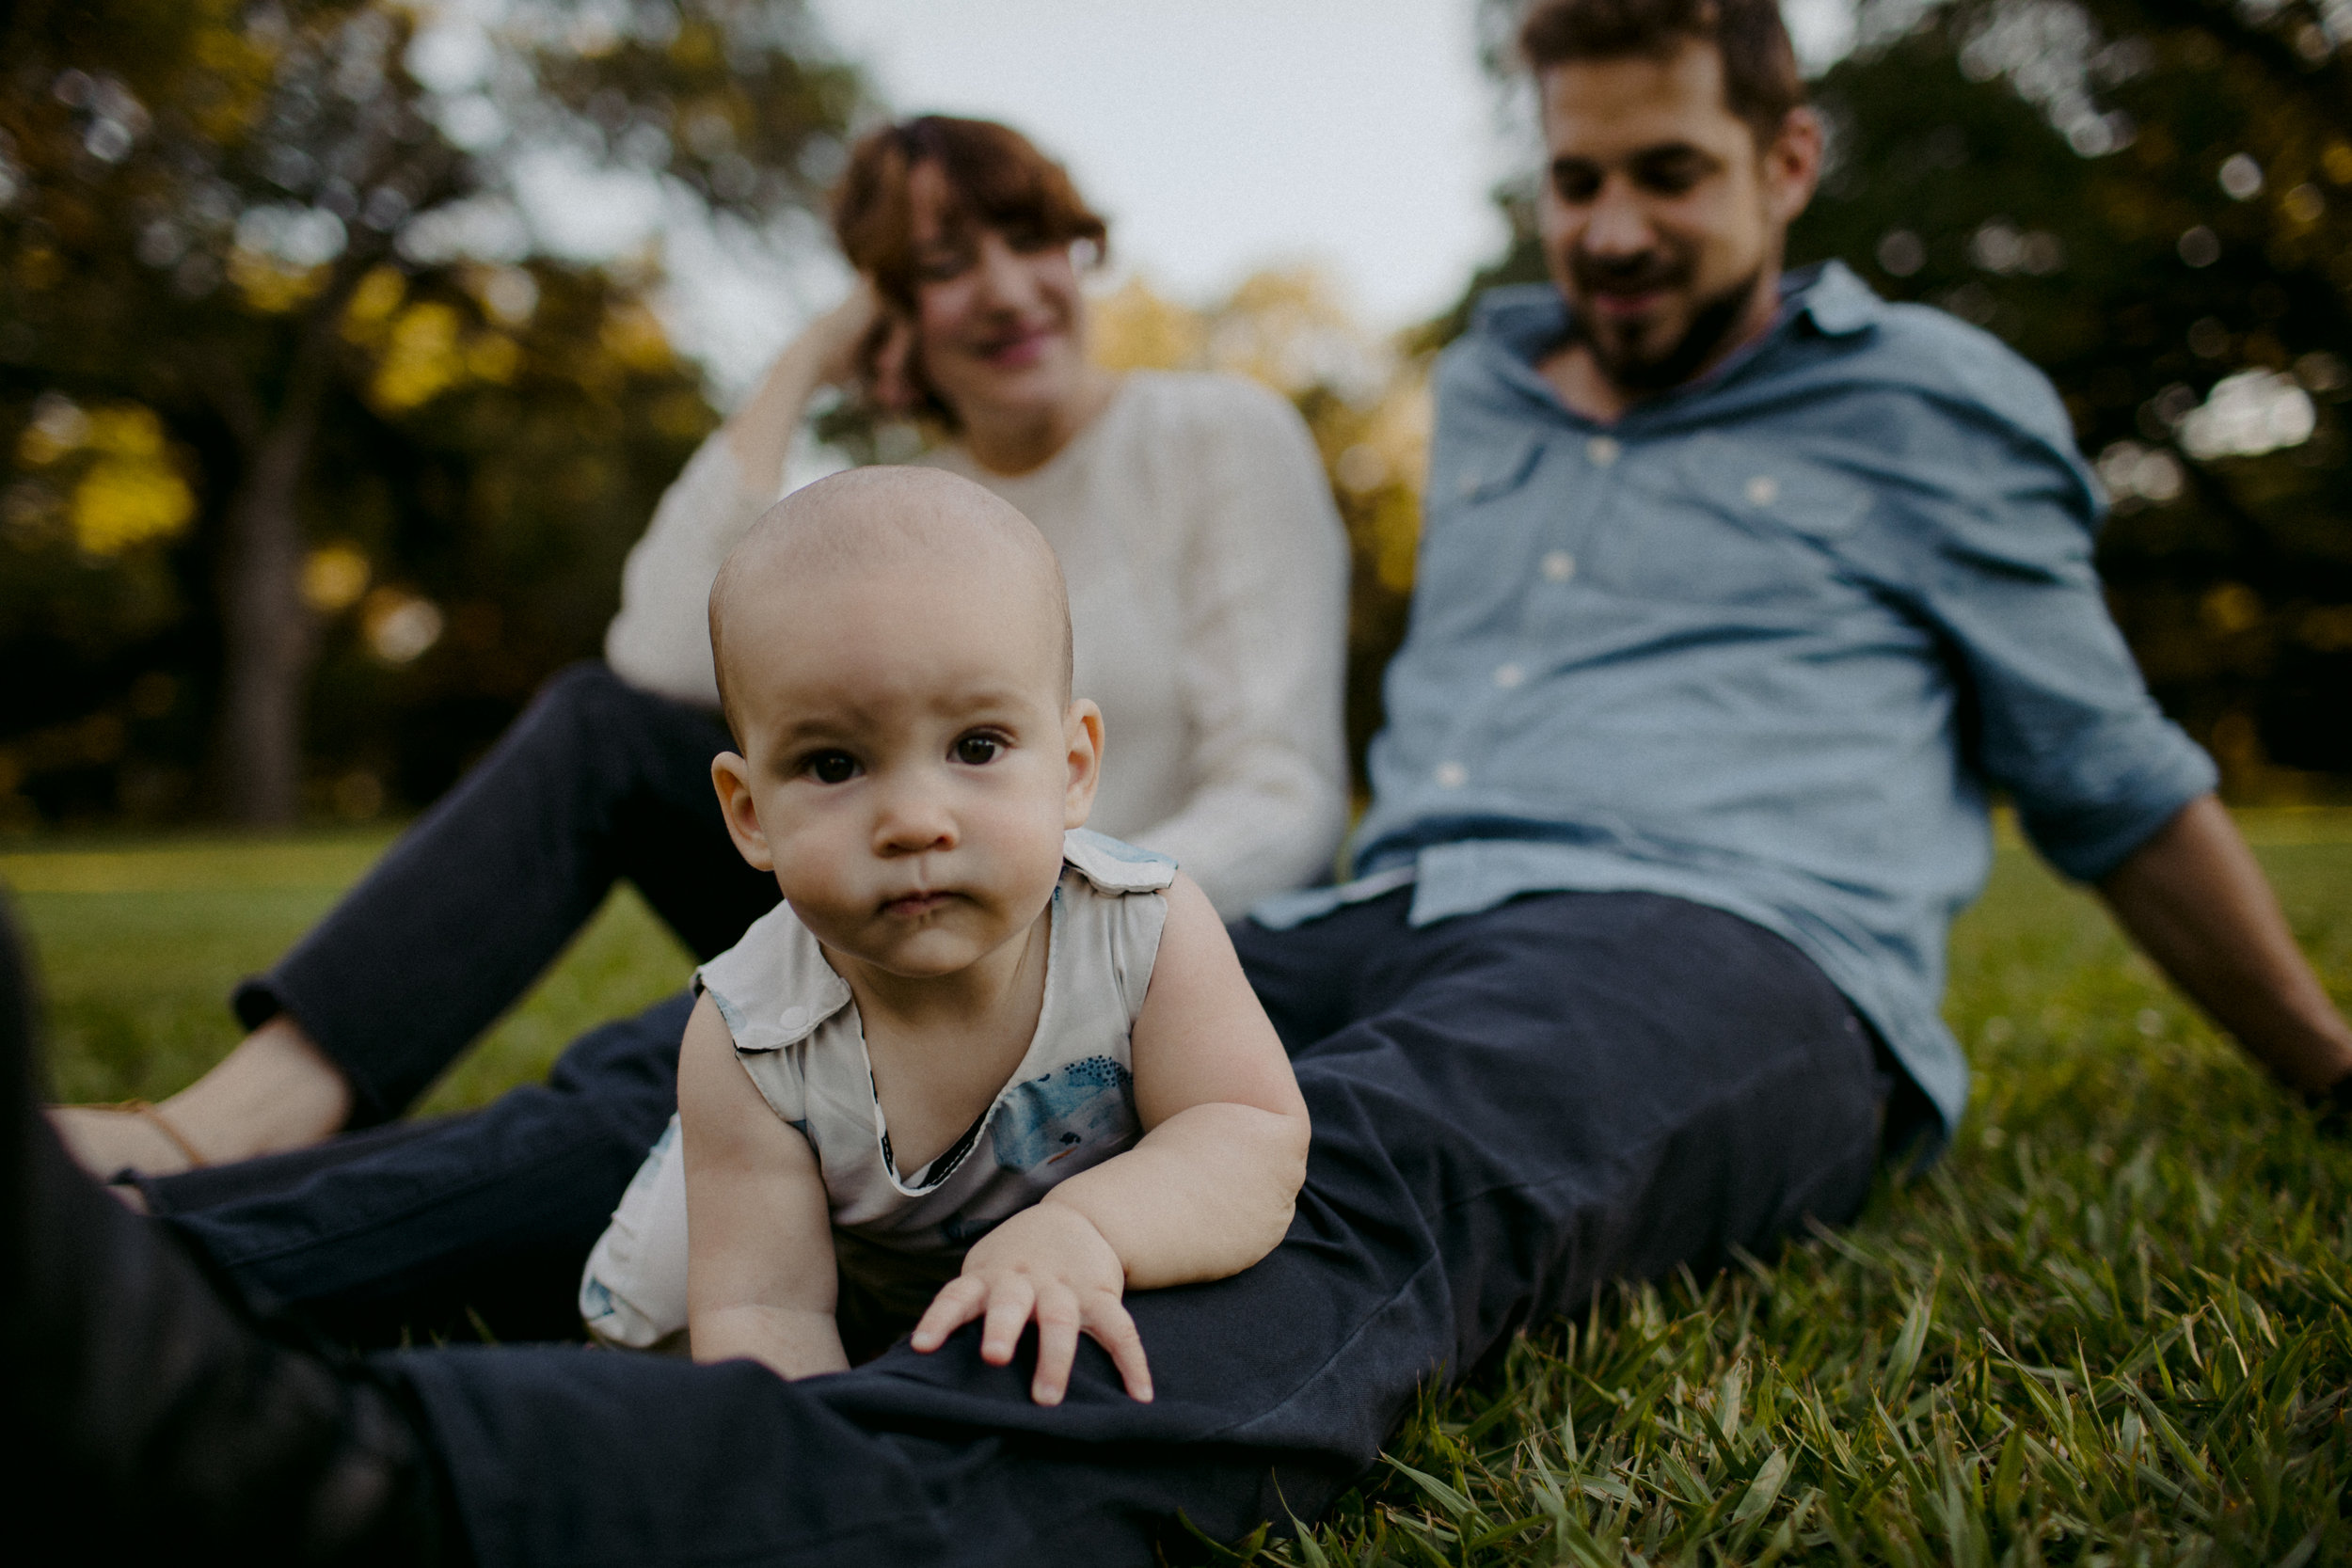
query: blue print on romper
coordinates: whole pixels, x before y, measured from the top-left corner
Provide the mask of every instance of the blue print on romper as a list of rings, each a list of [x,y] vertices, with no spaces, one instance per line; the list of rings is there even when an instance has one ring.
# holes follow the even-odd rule
[[[1001,1169],[1025,1172],[1050,1163],[1092,1142],[1128,1137],[1136,1127],[1129,1069],[1107,1055],[1098,1055],[1064,1065],[1053,1073],[1014,1085],[1007,1092],[991,1123],[995,1159]]]

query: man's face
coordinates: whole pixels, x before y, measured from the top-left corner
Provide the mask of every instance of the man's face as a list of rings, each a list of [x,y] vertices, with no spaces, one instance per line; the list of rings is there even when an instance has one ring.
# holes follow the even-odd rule
[[[1608,380],[1627,392],[1657,391],[1687,379],[1762,324],[1749,318],[1771,308],[1765,284],[1776,279],[1787,226],[1808,199],[1819,163],[1820,131],[1809,110],[1794,111],[1774,144],[1759,152],[1752,129],[1726,105],[1721,55],[1712,44],[1691,41],[1667,59],[1638,57],[1572,62],[1546,69],[1538,79],[1548,166],[1538,198],[1540,236],[1552,279],[1570,304],[1575,332]]]

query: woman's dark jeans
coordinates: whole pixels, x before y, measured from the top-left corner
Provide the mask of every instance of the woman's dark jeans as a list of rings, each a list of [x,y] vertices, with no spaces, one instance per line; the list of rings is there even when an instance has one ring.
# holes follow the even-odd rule
[[[354,1129],[394,1119],[544,972],[599,907],[616,879],[628,879],[700,960],[723,952],[780,896],[772,878],[745,864],[728,839],[709,778],[711,758],[734,745],[717,715],[631,689],[599,663],[581,663],[554,675],[492,752],[400,840],[332,912],[266,974],[240,987],[233,1005],[248,1030],[287,1010],[344,1072],[355,1091]]]
[[[564,1338],[579,1332],[572,1286],[619,1193],[675,1108],[675,1056],[690,1004],[682,994],[591,1032],[567,1050],[545,1085],[517,1090],[464,1121],[462,1139],[444,1124],[391,1122],[550,965],[619,879],[628,879],[699,958],[723,951],[780,896],[772,878],[745,864],[727,837],[709,780],[710,758],[733,744],[717,716],[629,688],[600,664],[579,664],[556,675],[486,758],[405,835],[351,893],[269,973],[240,987],[234,1005],[247,1028],[287,1010],[351,1080],[358,1131],[322,1146],[230,1166],[138,1181],[150,1204],[260,1296],[307,1307],[326,1329],[360,1343],[488,1331],[502,1338]]]

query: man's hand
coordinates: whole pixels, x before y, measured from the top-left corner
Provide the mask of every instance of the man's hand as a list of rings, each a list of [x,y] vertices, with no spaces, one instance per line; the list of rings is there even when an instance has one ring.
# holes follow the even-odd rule
[[[959,1277],[943,1288],[915,1327],[911,1343],[919,1352],[931,1352],[963,1323],[985,1317],[980,1356],[991,1365],[1009,1365],[1026,1324],[1033,1317],[1039,1325],[1039,1349],[1031,1397],[1041,1405],[1058,1404],[1065,1394],[1080,1331],[1092,1336],[1111,1354],[1132,1399],[1148,1403],[1153,1393],[1139,1336],[1121,1300],[1126,1280],[1119,1255],[1084,1214],[1050,1198],[1004,1221],[969,1250]]]

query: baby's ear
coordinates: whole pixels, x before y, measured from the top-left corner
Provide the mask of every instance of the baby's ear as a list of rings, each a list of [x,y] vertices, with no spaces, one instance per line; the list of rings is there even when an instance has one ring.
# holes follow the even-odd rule
[[[1104,742],[1103,720],[1097,705],[1091,700],[1078,699],[1071,702],[1065,715],[1065,739],[1069,768],[1064,827],[1072,829],[1082,827],[1088,819],[1099,782]]]
[[[713,758],[710,774],[729,835],[744,860],[758,870],[773,872],[773,855],[758,819],[755,800],[750,784],[750,765],[744,757],[733,752],[722,752]]]

